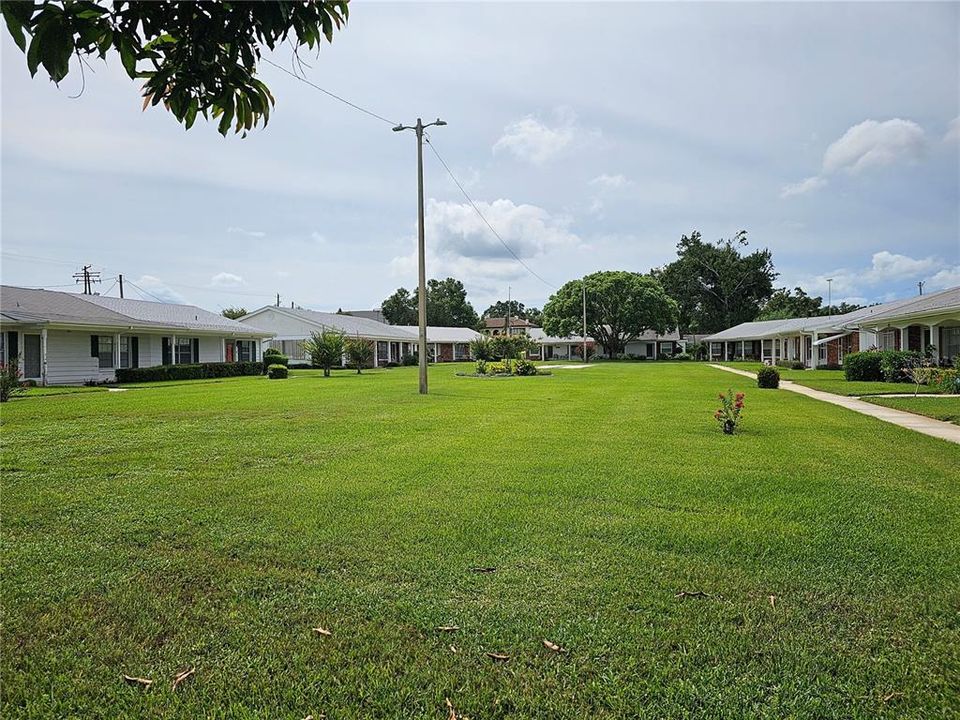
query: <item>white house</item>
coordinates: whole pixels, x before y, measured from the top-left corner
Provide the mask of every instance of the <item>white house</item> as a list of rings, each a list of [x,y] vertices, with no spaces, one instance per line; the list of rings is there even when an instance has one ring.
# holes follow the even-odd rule
[[[267,306],[254,311],[239,319],[242,324],[261,329],[274,335],[271,345],[279,349],[294,362],[309,362],[309,358],[301,344],[313,334],[332,329],[351,337],[360,337],[374,341],[374,366],[400,361],[406,355],[413,355],[417,350],[419,334],[417,326],[397,326],[384,323],[366,317],[342,313],[333,313],[273,306]],[[482,336],[473,329],[427,326],[428,351],[431,361],[470,360],[469,342]]]
[[[116,368],[132,368],[168,364],[260,360],[262,343],[270,334],[194,306],[2,286],[0,290],[0,356],[4,362],[16,359],[25,379],[45,385],[114,381]]]
[[[741,324],[706,337],[704,341],[709,343],[711,359],[728,360],[753,359],[765,362],[791,361],[803,363],[807,367],[841,364],[846,354],[871,348],[924,351],[929,347],[942,359],[948,360],[960,353],[960,286],[929,295],[913,297],[872,306],[841,315],[750,322]]]
[[[580,336],[557,337],[547,335],[541,328],[531,327],[527,331],[528,336],[535,344],[537,349],[527,353],[528,357],[545,361],[563,359],[567,360],[574,359],[582,359],[584,338]],[[586,342],[588,350],[588,355],[595,346],[593,338],[587,337]]]

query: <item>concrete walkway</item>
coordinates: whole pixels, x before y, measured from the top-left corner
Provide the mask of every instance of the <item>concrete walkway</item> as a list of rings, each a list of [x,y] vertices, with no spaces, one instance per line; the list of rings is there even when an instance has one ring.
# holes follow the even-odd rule
[[[788,381],[782,380],[779,386],[783,389],[846,408],[847,409],[927,435],[960,444],[960,426],[919,415],[866,402],[857,398],[838,395],[814,389]],[[755,373],[714,364],[709,364],[712,367],[756,380]]]

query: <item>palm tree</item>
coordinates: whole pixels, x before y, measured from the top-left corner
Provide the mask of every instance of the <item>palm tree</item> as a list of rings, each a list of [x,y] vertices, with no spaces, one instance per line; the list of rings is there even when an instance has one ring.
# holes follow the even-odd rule
[[[325,330],[321,333],[312,333],[310,338],[302,343],[303,348],[311,357],[312,364],[316,367],[321,367],[324,371],[324,377],[330,377],[330,368],[341,363],[344,352],[344,333],[332,330]]]

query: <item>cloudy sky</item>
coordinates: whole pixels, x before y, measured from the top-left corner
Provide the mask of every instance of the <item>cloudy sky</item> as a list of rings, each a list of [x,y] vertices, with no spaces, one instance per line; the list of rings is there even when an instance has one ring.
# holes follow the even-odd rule
[[[349,25],[306,71],[310,80],[396,122],[441,117],[450,124],[431,133],[436,148],[493,226],[538,278],[517,262],[484,225],[430,151],[425,149],[428,275],[462,278],[478,311],[507,292],[530,305],[543,305],[553,287],[601,268],[646,271],[673,259],[679,236],[697,229],[710,241],[747,229],[752,245],[772,248],[781,284],[826,294],[826,278],[833,278],[834,297],[875,301],[914,294],[919,279],[931,290],[960,283],[960,5],[952,4],[454,4],[379,4],[355,3]],[[374,308],[398,286],[415,286],[416,188],[415,141],[264,64],[262,74],[278,101],[270,125],[245,138],[221,136],[200,121],[189,133],[157,107],[142,113],[138,90],[120,70],[118,61],[94,62],[81,98],[78,72],[57,87],[44,78],[30,79],[22,56],[4,30],[2,44],[2,281],[23,286],[64,286],[81,263],[93,263],[107,279],[120,273],[151,294],[216,309],[230,305],[257,307],[276,297],[320,310]],[[271,57],[289,68],[289,50]]]

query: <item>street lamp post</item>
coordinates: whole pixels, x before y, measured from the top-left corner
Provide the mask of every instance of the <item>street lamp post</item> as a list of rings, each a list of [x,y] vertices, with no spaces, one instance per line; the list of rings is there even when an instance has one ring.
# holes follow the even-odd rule
[[[427,345],[426,322],[426,283],[425,260],[424,220],[423,173],[423,132],[425,128],[433,126],[443,126],[447,123],[439,119],[431,123],[424,125],[419,117],[415,126],[398,125],[392,129],[396,132],[411,129],[415,131],[417,140],[418,178],[418,309],[419,335],[418,351],[419,359],[419,393],[424,395],[428,393],[427,376]]]

